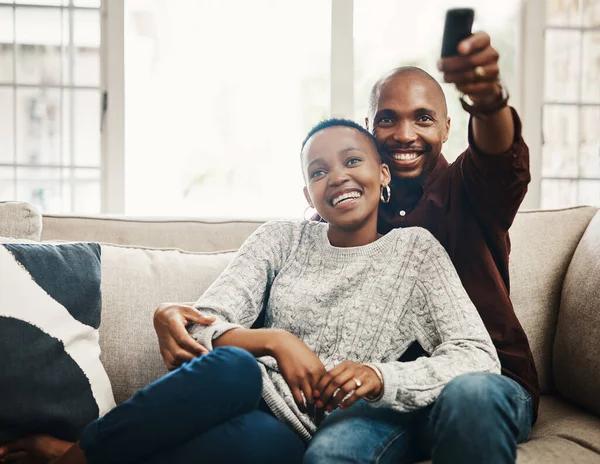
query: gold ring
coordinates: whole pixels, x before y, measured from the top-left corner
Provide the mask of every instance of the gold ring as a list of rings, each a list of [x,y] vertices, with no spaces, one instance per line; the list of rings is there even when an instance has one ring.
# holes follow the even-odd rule
[[[356,388],[360,388],[362,384],[362,382],[357,378],[353,378],[353,379],[356,384]]]
[[[474,69],[474,73],[478,78],[482,78],[485,77],[487,73],[486,72],[485,68],[482,66],[478,66]]]

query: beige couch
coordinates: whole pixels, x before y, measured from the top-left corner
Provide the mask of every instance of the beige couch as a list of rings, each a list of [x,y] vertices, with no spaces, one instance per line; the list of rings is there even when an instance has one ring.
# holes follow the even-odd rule
[[[517,313],[528,336],[538,369],[543,396],[538,421],[528,442],[519,446],[518,463],[600,463],[600,212],[590,206],[570,209],[519,213],[512,228],[511,279],[511,294]],[[206,222],[195,220],[109,218],[47,215],[43,217],[42,240],[81,240],[115,244],[102,247],[103,283],[103,313],[100,331],[104,363],[112,382],[117,402],[123,401],[135,391],[165,373],[151,321],[153,312],[158,303],[165,301],[194,301],[234,256],[233,252],[261,222],[253,221]]]

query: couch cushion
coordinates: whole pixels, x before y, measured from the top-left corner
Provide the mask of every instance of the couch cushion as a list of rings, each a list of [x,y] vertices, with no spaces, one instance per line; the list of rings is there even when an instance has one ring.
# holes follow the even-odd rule
[[[600,418],[587,411],[556,396],[543,396],[541,400],[539,417],[528,442],[519,446],[518,464],[524,463],[600,463]]]
[[[136,391],[165,374],[166,369],[161,357],[153,324],[153,313],[161,302],[194,302],[223,270],[234,256],[234,252],[207,254],[182,252],[177,250],[164,250],[102,245],[102,269],[103,315],[100,330],[100,341],[102,349],[102,359],[112,383],[116,401],[120,403],[131,396]]]
[[[557,389],[562,395],[600,415],[600,211],[592,220],[578,246],[568,269],[564,282],[554,350],[554,377]]]
[[[74,441],[88,423],[112,408],[114,403],[109,379],[99,359],[100,352],[98,331],[101,313],[101,282],[100,247],[96,244],[61,244],[17,243],[13,242],[0,245],[0,349],[2,356],[0,375],[0,443],[34,433],[49,433],[62,439]]]
[[[510,262],[511,297],[518,317],[528,337],[538,372],[542,394],[553,391],[552,368],[552,350],[560,300],[561,288],[567,268],[575,250],[589,222],[597,210],[592,207],[578,207],[578,208],[550,211],[523,212],[518,214],[510,231],[512,246]]]
[[[40,212],[33,206],[27,203],[19,202],[0,202],[0,236],[39,241],[42,227],[42,220]]]
[[[102,216],[88,216],[84,217],[63,215],[44,215],[43,222],[42,240],[87,241],[136,246],[180,249],[193,252],[208,252],[237,249],[263,221],[206,221],[183,219],[150,219]]]

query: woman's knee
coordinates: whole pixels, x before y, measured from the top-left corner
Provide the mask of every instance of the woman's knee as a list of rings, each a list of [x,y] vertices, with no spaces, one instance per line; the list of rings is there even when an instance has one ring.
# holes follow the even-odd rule
[[[199,382],[217,382],[220,393],[224,395],[245,395],[254,402],[258,403],[262,392],[262,375],[258,363],[252,354],[245,350],[235,347],[218,347],[208,354],[198,357],[184,366],[193,373],[195,379]]]

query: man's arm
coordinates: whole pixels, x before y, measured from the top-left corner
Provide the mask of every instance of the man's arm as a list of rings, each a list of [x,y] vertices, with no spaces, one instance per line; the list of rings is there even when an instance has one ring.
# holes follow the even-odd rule
[[[475,212],[483,225],[492,235],[503,234],[510,228],[519,207],[527,191],[527,186],[530,180],[528,149],[521,136],[521,123],[514,109],[507,106],[498,109],[503,101],[502,90],[498,82],[499,69],[498,64],[499,55],[491,46],[489,34],[478,32],[460,43],[459,48],[460,55],[442,59],[438,64],[445,81],[454,83],[458,89],[472,101],[472,116],[469,125],[469,148],[457,161],[461,173],[463,184]],[[490,113],[490,108],[498,108]]]
[[[444,82],[454,83],[459,91],[470,98],[475,110],[489,106],[502,99],[501,89],[498,83],[499,69],[498,62],[499,54],[491,45],[490,36],[484,32],[478,32],[461,42],[458,48],[459,56],[445,58],[439,61],[438,68],[443,74]],[[491,114],[486,114],[485,118],[475,117],[473,121],[473,135],[475,143],[479,150],[488,155],[503,154],[512,146],[515,134],[514,130],[515,122],[509,108],[505,107]]]

